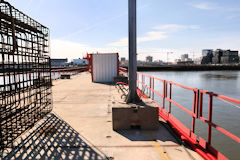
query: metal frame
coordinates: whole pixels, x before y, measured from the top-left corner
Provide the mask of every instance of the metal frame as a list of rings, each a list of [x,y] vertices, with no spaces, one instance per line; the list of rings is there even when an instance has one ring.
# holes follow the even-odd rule
[[[30,128],[39,120],[52,110],[51,74],[50,73],[51,69],[49,47],[49,29],[26,15],[12,6],[7,2],[0,0],[0,147],[1,149],[9,146],[17,137]]]

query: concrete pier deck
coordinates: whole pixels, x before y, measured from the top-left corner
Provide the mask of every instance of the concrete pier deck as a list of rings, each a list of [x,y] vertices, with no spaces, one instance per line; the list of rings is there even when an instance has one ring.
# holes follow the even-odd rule
[[[15,143],[13,148],[6,151],[2,154],[2,158],[9,159],[87,159],[91,159],[98,160],[103,159],[126,160],[130,159],[145,160],[181,160],[202,159],[197,153],[179,144],[172,134],[163,126],[164,122],[159,123],[159,129],[156,131],[151,131],[133,130],[129,131],[125,130],[116,132],[112,128],[112,107],[116,100],[116,96],[120,96],[114,86],[96,83],[91,83],[91,74],[84,72],[70,78],[70,80],[57,80],[53,82],[53,101],[54,105],[53,112],[49,114],[46,118],[42,120],[32,129],[20,137]]]

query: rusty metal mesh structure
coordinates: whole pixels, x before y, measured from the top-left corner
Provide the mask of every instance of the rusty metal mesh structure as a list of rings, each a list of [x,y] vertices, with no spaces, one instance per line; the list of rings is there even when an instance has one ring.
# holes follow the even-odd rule
[[[34,20],[12,6],[7,1],[0,0],[0,148],[7,148],[17,137],[30,128],[39,120],[52,110],[51,79],[50,70],[51,72],[49,48],[49,29]]]

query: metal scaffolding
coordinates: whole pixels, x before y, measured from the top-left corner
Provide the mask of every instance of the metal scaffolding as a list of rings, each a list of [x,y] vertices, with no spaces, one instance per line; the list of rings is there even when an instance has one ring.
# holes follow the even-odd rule
[[[0,149],[7,147],[20,135],[25,131],[32,127],[37,121],[41,119],[52,110],[51,72],[49,48],[49,29],[34,20],[12,6],[7,2],[0,0]]]

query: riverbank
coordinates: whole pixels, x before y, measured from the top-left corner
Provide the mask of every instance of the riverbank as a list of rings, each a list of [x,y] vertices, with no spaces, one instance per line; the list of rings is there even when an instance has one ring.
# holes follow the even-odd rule
[[[138,71],[210,71],[227,70],[240,70],[240,65],[169,65],[159,66],[148,65],[144,66],[139,66],[137,67]],[[128,68],[127,66],[123,66],[121,67]]]

